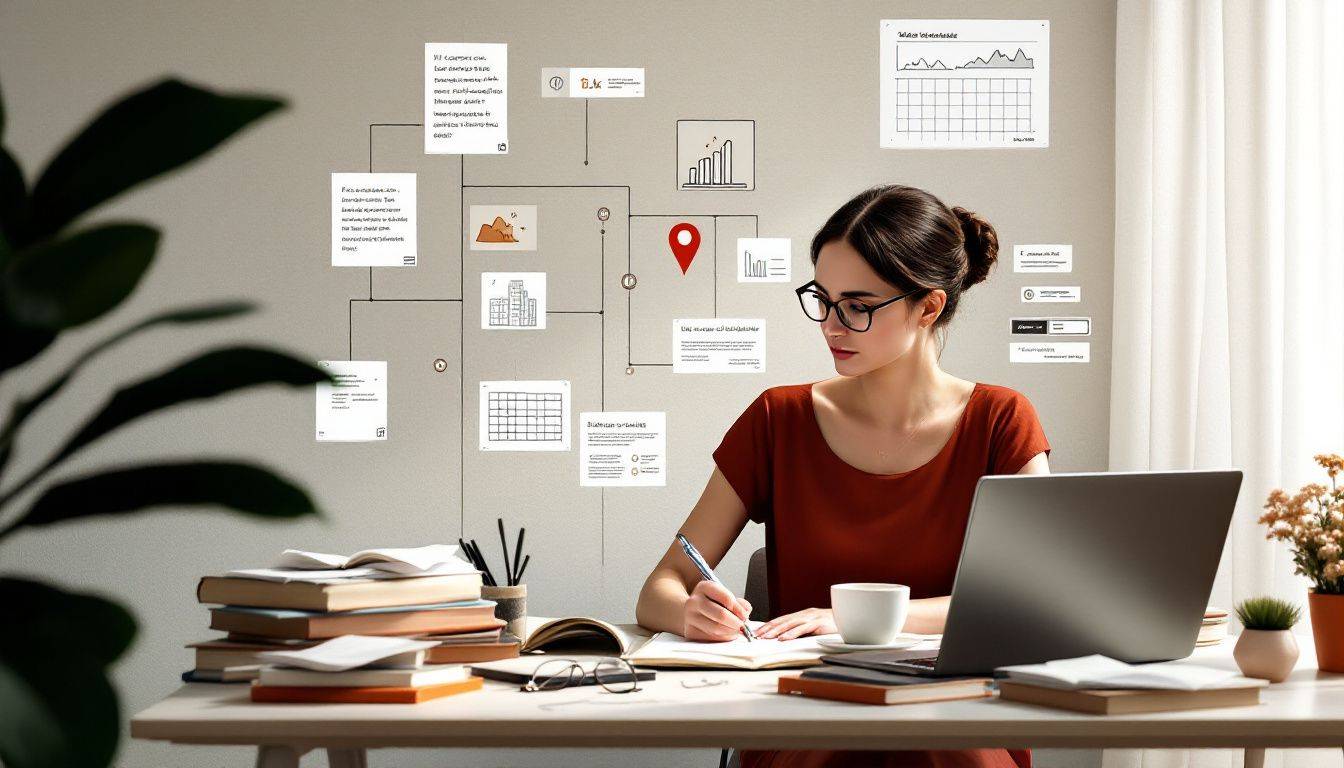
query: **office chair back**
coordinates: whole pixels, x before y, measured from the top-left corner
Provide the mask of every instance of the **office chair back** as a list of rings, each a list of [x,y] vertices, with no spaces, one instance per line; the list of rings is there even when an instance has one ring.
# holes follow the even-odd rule
[[[767,621],[770,617],[767,569],[767,549],[763,547],[754,552],[749,560],[745,587],[743,591],[743,596],[753,607],[749,619],[760,621]]]

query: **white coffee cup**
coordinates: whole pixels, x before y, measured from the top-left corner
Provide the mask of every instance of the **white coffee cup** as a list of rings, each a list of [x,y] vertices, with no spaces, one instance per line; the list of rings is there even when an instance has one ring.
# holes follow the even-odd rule
[[[841,583],[830,587],[831,605],[836,625],[845,643],[865,645],[879,645],[892,642],[904,627],[908,612],[910,591],[907,585],[884,583]]]

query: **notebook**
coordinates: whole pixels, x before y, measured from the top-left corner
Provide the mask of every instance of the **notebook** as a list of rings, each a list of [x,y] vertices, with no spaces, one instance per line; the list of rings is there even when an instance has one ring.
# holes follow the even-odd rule
[[[671,632],[660,632],[626,658],[640,666],[750,669],[754,670],[809,666],[819,664],[821,655],[828,652],[818,643],[818,639],[839,638],[838,634],[810,635],[788,640],[757,638],[750,641],[741,636],[730,641],[718,642],[691,641]],[[748,625],[754,632],[765,622],[749,621]]]
[[[610,650],[622,656],[628,655],[648,641],[652,633],[637,624],[616,624],[592,617],[578,616],[554,618],[527,616],[521,650],[523,654],[540,649],[555,650],[562,648],[582,648],[590,650]]]

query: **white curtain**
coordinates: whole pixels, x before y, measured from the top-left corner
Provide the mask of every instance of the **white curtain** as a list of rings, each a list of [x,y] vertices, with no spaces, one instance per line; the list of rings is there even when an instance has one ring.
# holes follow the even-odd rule
[[[1323,452],[1344,452],[1344,20],[1344,0],[1118,0],[1116,63],[1116,215],[1110,459],[1112,470],[1239,467],[1245,474],[1238,506],[1210,603],[1226,607],[1253,594],[1275,594],[1305,605],[1307,583],[1292,573],[1291,558],[1282,544],[1268,542],[1256,520],[1269,489],[1326,480],[1310,457]],[[1231,750],[1106,750],[1104,768],[1240,766],[1241,752]],[[1270,750],[1266,765],[1340,766],[1340,750]]]

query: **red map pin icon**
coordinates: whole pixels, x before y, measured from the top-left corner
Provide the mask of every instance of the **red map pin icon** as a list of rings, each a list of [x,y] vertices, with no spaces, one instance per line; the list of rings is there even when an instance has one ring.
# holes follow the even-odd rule
[[[669,245],[683,273],[686,273],[696,254],[700,241],[700,234],[697,228],[689,223],[683,222],[677,224],[670,229],[668,235]]]

